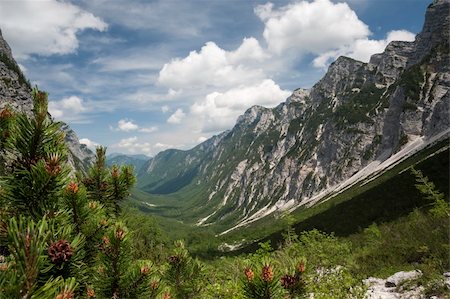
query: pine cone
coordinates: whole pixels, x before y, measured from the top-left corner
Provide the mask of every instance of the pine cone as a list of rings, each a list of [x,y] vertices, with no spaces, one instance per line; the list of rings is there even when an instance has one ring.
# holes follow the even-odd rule
[[[299,273],[303,273],[305,270],[305,266],[304,262],[300,262],[298,266],[298,271]]]
[[[69,291],[63,291],[63,292],[59,294],[54,298],[57,299],[74,299],[74,293]]]
[[[52,155],[51,155],[50,159],[47,160],[46,163],[45,167],[48,174],[52,176],[55,176],[59,174],[61,170],[61,166],[59,164],[59,156],[56,154]]]
[[[289,289],[294,287],[297,284],[298,280],[296,277],[288,274],[287,274],[281,277],[281,284],[285,289]]]
[[[60,240],[56,242],[51,244],[51,245],[48,249],[48,254],[53,264],[59,265],[70,260],[70,259],[73,254],[73,250],[71,247],[69,242],[65,240]]]
[[[12,117],[13,115],[13,113],[7,108],[9,107],[6,107],[0,111],[0,118],[3,119],[8,119]]]
[[[170,293],[166,292],[164,295],[164,299],[170,299],[171,298]]]
[[[140,268],[140,272],[142,275],[146,275],[150,273],[150,268],[147,266],[143,266]]]
[[[248,268],[245,268],[244,273],[245,271],[245,275],[248,281],[252,281],[254,277],[254,273],[250,267],[246,267]]]
[[[125,232],[120,226],[119,229],[118,227],[115,233],[115,237],[119,240],[123,240],[125,236],[126,233]]]
[[[273,271],[270,265],[264,265],[262,269],[262,277],[263,281],[269,282],[273,280]]]
[[[119,174],[119,169],[117,167],[113,167],[111,172],[111,176],[114,178],[118,178]]]
[[[88,289],[87,292],[87,297],[90,298],[95,298],[96,294],[95,296],[95,293],[93,289]]]
[[[172,255],[174,256],[170,256],[168,259],[170,264],[175,265],[179,264],[180,262],[180,257],[176,255]]]
[[[69,184],[66,189],[68,193],[75,194],[77,193],[79,188],[78,189],[78,184],[76,182],[73,182],[69,183]]]

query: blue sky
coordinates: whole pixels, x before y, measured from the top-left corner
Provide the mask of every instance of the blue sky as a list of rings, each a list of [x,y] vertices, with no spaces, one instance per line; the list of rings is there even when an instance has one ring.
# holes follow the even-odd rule
[[[101,144],[108,146],[109,152],[138,153],[153,155],[167,148],[187,149],[224,130],[232,128],[238,115],[254,104],[272,107],[285,100],[295,88],[310,88],[326,71],[327,66],[338,56],[345,55],[367,62],[371,54],[381,52],[390,40],[413,40],[423,24],[425,10],[430,1],[420,0],[277,1],[235,0],[158,0],[154,1],[102,0],[59,1],[53,0],[18,1],[1,0],[0,5],[0,27],[17,60],[29,79],[50,94],[50,111],[55,118],[69,123],[82,141],[90,145]]]

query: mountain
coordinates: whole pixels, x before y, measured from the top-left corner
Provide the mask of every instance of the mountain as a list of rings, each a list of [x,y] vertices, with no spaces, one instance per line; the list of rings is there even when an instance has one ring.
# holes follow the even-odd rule
[[[448,138],[450,131],[450,94],[449,27],[450,21],[449,0],[436,0],[428,7],[422,32],[417,35],[414,42],[391,42],[382,53],[373,55],[368,64],[345,57],[339,57],[329,68],[325,76],[309,90],[298,89],[284,102],[272,109],[256,106],[249,109],[238,119],[234,128],[210,139],[188,151],[168,150],[160,153],[146,164],[139,175],[139,188],[150,194],[174,194],[188,202],[187,194],[192,190],[201,190],[192,205],[184,208],[184,214],[195,215],[197,225],[219,225],[225,229],[223,233],[238,227],[243,226],[277,211],[292,210],[301,207],[310,207],[327,196],[340,191],[369,176],[375,176],[436,141]]]
[[[31,94],[31,88],[30,84],[25,77],[14,59],[10,48],[6,41],[4,40],[0,30],[0,109],[7,105],[18,111],[31,115],[33,104]],[[92,163],[94,159],[94,154],[84,145],[79,143],[78,138],[75,133],[67,124],[63,124],[62,129],[66,135],[65,140],[69,150],[69,164],[75,169],[86,171]]]
[[[133,165],[134,168],[136,173],[140,173],[139,172],[141,168],[147,161],[151,159],[151,158],[145,155],[128,155],[117,153],[111,153],[113,154],[109,154],[106,158],[106,163],[108,166],[117,165]]]

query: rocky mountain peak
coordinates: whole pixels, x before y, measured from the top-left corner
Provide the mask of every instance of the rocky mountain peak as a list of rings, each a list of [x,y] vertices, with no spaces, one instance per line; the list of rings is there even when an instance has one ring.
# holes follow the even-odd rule
[[[450,0],[436,0],[431,4],[429,5],[426,12],[424,25],[422,31],[417,35],[415,43],[415,54],[410,61],[408,65],[412,65],[422,60],[431,50],[439,45],[442,45],[448,49],[449,48],[450,28]]]
[[[7,43],[4,39],[2,33],[1,29],[0,32],[0,54],[5,55],[12,61],[13,59],[12,53],[11,49]]]
[[[249,125],[253,123],[258,119],[260,118],[263,113],[267,110],[267,108],[260,106],[256,105],[246,110],[244,114],[238,117],[236,125]]]

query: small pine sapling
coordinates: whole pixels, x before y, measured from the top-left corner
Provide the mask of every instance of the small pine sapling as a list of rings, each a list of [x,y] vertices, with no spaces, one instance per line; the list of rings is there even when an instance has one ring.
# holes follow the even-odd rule
[[[170,286],[171,290],[170,294],[176,299],[181,298],[189,299],[190,298],[201,298],[200,294],[206,283],[206,279],[203,265],[198,260],[191,257],[183,242],[178,240],[175,244],[175,248],[173,254],[168,259],[168,267],[164,276],[166,283]]]

